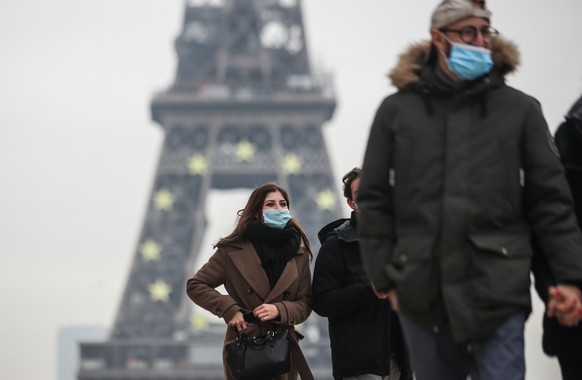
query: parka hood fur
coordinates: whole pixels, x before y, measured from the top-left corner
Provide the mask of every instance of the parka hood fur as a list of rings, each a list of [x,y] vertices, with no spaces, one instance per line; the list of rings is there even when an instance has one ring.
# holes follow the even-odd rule
[[[420,81],[420,72],[422,67],[426,65],[431,49],[431,40],[426,40],[416,43],[412,43],[404,52],[400,54],[396,65],[390,72],[388,76],[393,86],[400,90],[408,86],[413,83]],[[494,70],[498,70],[504,77],[507,74],[515,71],[520,63],[520,55],[517,46],[512,42],[501,37],[499,37],[492,41],[491,47],[492,57],[494,64]]]

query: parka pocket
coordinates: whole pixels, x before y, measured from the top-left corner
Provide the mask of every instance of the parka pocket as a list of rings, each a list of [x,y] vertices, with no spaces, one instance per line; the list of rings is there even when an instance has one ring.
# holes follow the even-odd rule
[[[473,234],[469,235],[469,238],[478,249],[489,253],[497,254],[507,259],[513,259],[527,257],[531,257],[532,255],[531,243],[529,235],[524,233],[520,233],[518,234]]]
[[[438,272],[433,254],[432,239],[420,237],[410,237],[406,238],[400,238],[392,256],[390,265],[386,268],[389,276],[396,284],[400,304],[405,305],[407,309],[414,312],[423,313],[430,311],[438,300],[440,287],[439,283]]]
[[[475,286],[475,294],[478,304],[484,307],[493,307],[501,305],[508,305],[524,306],[529,305],[530,273],[532,252],[530,238],[527,233],[506,234],[499,233],[495,234],[470,234],[469,239],[475,248],[472,258],[472,275]]]

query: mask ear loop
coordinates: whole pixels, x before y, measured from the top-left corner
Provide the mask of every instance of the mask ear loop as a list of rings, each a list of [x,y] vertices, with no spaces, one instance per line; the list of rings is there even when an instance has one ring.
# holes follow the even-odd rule
[[[438,54],[441,54],[445,61],[448,69],[451,73],[453,73],[449,60],[450,51],[451,51],[454,45],[454,44],[442,31],[438,30],[438,34],[439,32],[443,38],[450,44],[451,48],[450,50],[449,48],[449,55],[447,55],[440,49],[435,45],[435,48],[438,52]]]
[[[445,33],[444,34],[441,30],[437,30],[437,31],[448,44],[452,47],[454,43],[447,37]],[[433,43],[433,44],[438,52],[438,53],[442,55],[443,58],[448,61],[448,55],[446,54]],[[449,50],[449,55],[450,53],[450,48]]]

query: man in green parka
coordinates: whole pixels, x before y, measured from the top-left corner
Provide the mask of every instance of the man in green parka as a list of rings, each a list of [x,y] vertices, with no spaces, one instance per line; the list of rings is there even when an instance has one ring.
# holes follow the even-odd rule
[[[576,222],[571,195],[558,154],[537,100],[505,84],[504,76],[514,70],[520,61],[516,45],[500,37],[490,24],[491,14],[483,0],[444,0],[435,8],[430,25],[431,40],[413,45],[402,55],[389,76],[398,92],[386,98],[380,105],[371,128],[364,160],[358,203],[361,217],[358,229],[364,266],[379,296],[389,296],[397,307],[417,380],[466,380],[468,374],[475,380],[519,380],[525,377],[524,340],[524,323],[531,310],[530,291],[531,236],[535,235],[558,284],[582,284],[582,235]]]

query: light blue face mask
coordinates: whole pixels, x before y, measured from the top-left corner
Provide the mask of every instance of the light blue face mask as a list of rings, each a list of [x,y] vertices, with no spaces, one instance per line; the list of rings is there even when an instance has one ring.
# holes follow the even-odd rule
[[[493,66],[493,62],[491,56],[491,51],[485,48],[462,44],[456,43],[449,41],[452,46],[447,62],[450,71],[460,78],[466,80],[472,80],[477,78],[490,72]]]
[[[292,217],[288,209],[282,210],[263,210],[263,219],[264,219],[263,223],[269,227],[274,228],[283,229],[292,218]]]

